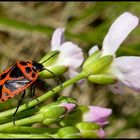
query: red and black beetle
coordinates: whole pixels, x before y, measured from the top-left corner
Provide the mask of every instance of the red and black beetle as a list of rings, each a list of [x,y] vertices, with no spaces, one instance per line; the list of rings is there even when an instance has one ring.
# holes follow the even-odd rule
[[[13,115],[13,121],[14,123],[14,118],[17,111],[25,95],[25,91],[30,85],[31,87],[31,93],[33,97],[35,94],[35,82],[38,80],[40,80],[38,77],[40,72],[44,70],[46,70],[50,72],[56,78],[55,74],[53,73],[49,70],[45,68],[42,64],[51,58],[58,53],[56,53],[50,57],[46,60],[41,63],[38,63],[34,61],[17,61],[15,65],[10,67],[10,68],[5,69],[1,75],[0,73],[0,102],[2,102],[6,101],[11,98],[12,98],[22,92],[24,92],[23,93],[20,100],[16,110],[14,114]],[[57,78],[56,80],[60,83],[60,82]],[[44,83],[42,79],[41,81],[43,82],[44,85]],[[49,88],[48,86],[47,88]]]

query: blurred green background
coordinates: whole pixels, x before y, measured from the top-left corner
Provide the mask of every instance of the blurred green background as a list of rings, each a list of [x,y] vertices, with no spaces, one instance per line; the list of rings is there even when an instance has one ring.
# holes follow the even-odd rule
[[[101,49],[102,45],[102,42],[109,28],[115,19],[124,12],[128,11],[132,13],[140,18],[140,2],[0,2],[0,73],[4,69],[14,64],[18,60],[34,60],[39,61],[50,49],[50,43],[52,34],[55,29],[59,27],[66,27],[65,35],[66,39],[74,42],[80,46],[83,50],[86,59],[88,51],[93,45],[97,44]],[[140,138],[140,97],[139,93],[135,93],[129,90],[126,94],[121,95],[113,94],[108,90],[106,86],[99,85],[86,82],[81,85],[73,85],[65,89],[50,101],[54,100],[61,95],[74,97],[78,100],[79,104],[84,105],[99,105],[103,107],[113,108],[113,113],[110,119],[110,123],[104,128],[107,134],[107,137],[124,138]],[[125,55],[129,56],[130,55],[140,56],[140,26],[137,26],[129,35],[123,43],[120,48],[117,52],[117,56]],[[18,99],[20,97],[15,97],[15,98],[0,104],[0,110],[6,110],[17,105]],[[53,87],[57,84],[52,81],[54,80],[46,80]],[[69,78],[59,77],[64,81]],[[40,90],[37,90],[37,95],[40,96]]]

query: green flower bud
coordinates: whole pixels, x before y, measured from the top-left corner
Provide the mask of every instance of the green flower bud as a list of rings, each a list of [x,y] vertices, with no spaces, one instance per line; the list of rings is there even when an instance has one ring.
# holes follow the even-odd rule
[[[75,110],[68,115],[60,121],[60,125],[63,126],[74,125],[82,121],[83,119],[83,114],[89,110],[87,106],[78,106]]]
[[[89,122],[81,122],[77,124],[76,123],[76,128],[77,128],[81,131],[95,130],[100,128],[101,127],[97,124]]]
[[[41,122],[45,125],[47,125],[58,122],[60,120],[57,118],[48,118],[42,121],[44,122]]]
[[[57,133],[60,138],[80,138],[80,134],[79,136],[80,133],[78,129],[74,127],[70,126],[66,127],[65,127],[58,130],[58,133]]]
[[[62,97],[64,98],[59,98],[57,102],[41,107],[40,111],[38,112],[42,114],[44,119],[43,118],[43,123],[47,125],[51,123],[59,121],[61,119],[74,109],[77,106],[75,105],[77,104],[73,103],[76,100],[72,100],[72,98],[68,99],[70,98]],[[71,102],[69,101],[72,101],[72,104]]]
[[[66,112],[66,108],[59,106],[55,105],[57,106],[54,106],[47,108],[46,109],[42,111],[41,109],[40,112],[41,113],[42,113],[44,118],[43,123],[44,124],[48,125],[48,124],[59,121],[59,119],[63,117],[64,113]]]
[[[79,108],[79,106],[77,109],[70,114],[66,116],[60,121],[60,125],[62,126],[75,125],[75,124],[80,122],[81,120],[82,122],[82,112]]]
[[[76,128],[79,129],[79,130],[81,133],[82,138],[98,138],[98,131],[100,128],[100,126],[94,123],[86,122],[81,122],[77,124],[76,123]]]
[[[88,57],[85,61],[83,65],[83,70],[86,66],[87,67],[88,64],[90,64],[95,61],[100,57],[101,53],[102,52],[98,50],[96,51]]]
[[[106,85],[110,84],[114,84],[116,82],[116,78],[114,76],[107,74],[98,74],[94,75],[90,75],[88,78],[89,81],[94,83]]]
[[[56,75],[60,75],[64,73],[68,70],[68,67],[61,65],[57,64],[58,57],[59,55],[59,51],[52,51],[50,52],[46,55],[40,60],[40,64],[41,62],[45,68],[49,70],[47,70],[41,71],[39,75],[40,77],[47,78],[51,78],[55,76],[51,73],[54,73]],[[50,71],[52,72],[49,72]]]
[[[51,78],[55,76],[52,73],[54,73],[56,76],[62,75],[64,73],[68,70],[68,68],[64,66],[57,66],[57,65],[53,65],[49,67],[44,67],[50,71],[45,70],[39,73],[39,75],[41,78]],[[51,72],[48,72],[51,71]],[[51,73],[51,72],[53,72]]]
[[[96,61],[92,61],[92,62],[87,64],[86,67],[83,67],[84,72],[88,75],[97,74],[105,71],[111,63],[113,59],[113,56],[109,55],[107,55],[102,57],[101,57],[95,60]]]
[[[57,60],[59,53],[59,51],[57,50],[53,51],[52,51],[48,53],[41,59],[39,63],[43,63],[44,67],[47,67],[53,65]]]
[[[64,102],[77,104],[77,103],[76,99],[70,97],[64,96],[60,96],[57,100],[57,102],[59,102],[63,103]]]

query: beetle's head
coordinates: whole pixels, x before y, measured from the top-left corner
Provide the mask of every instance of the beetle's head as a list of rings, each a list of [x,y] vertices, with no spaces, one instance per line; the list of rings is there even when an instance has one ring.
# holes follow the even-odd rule
[[[34,69],[38,70],[39,72],[45,70],[44,66],[41,64],[35,61],[32,61],[32,66],[33,64]]]

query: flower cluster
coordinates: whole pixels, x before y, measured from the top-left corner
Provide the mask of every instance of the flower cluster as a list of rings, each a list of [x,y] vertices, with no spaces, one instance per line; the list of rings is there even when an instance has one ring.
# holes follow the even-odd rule
[[[108,117],[111,115],[112,111],[111,109],[101,107],[97,106],[79,106],[77,102],[74,99],[66,97],[59,97],[57,101],[53,103],[42,107],[39,112],[38,115],[42,118],[41,122],[45,125],[47,125],[47,126],[53,123],[59,123],[60,127],[57,132],[58,136],[58,137],[63,138],[101,138],[105,137],[105,133],[102,127],[108,123]]]
[[[114,93],[125,93],[125,88],[130,88],[138,92],[140,91],[140,86],[139,82],[140,76],[139,71],[140,65],[140,57],[132,56],[128,56],[116,57],[115,53],[119,47],[121,43],[125,40],[128,35],[138,24],[138,18],[130,13],[129,12],[125,12],[117,18],[113,24],[111,26],[108,32],[103,41],[103,46],[101,50],[100,51],[97,45],[96,45],[92,47],[89,51],[89,53],[90,57],[84,62],[83,66],[83,70],[87,73],[89,73],[88,78],[91,82],[93,82],[101,84],[111,84],[107,87]],[[51,50],[54,51],[59,51],[60,53],[51,66],[47,67],[47,68],[51,70],[56,74],[58,73],[61,74],[68,70],[71,78],[72,77],[76,75],[77,75],[76,69],[82,64],[84,60],[82,51],[76,44],[69,41],[65,42],[64,35],[64,28],[57,28],[53,34],[53,35],[51,43]],[[59,68],[61,72],[57,72]],[[65,69],[64,71],[61,69]]]
[[[76,44],[69,41],[65,41],[64,36],[64,28],[60,28],[56,29],[53,35],[51,43],[52,48],[50,53],[57,51],[59,52],[58,55],[51,60],[49,64],[48,61],[44,66],[48,69],[52,71],[57,75],[62,74],[67,71],[69,71],[70,77],[76,76],[77,75],[84,74],[86,78],[90,81],[95,83],[107,85],[112,92],[117,93],[126,93],[125,88],[130,88],[135,91],[140,92],[140,71],[139,73],[140,65],[140,57],[130,56],[129,57],[125,56],[120,57],[116,57],[115,53],[118,49],[121,44],[126,38],[131,31],[138,25],[138,18],[130,13],[129,12],[125,12],[117,18],[110,28],[108,32],[103,41],[103,46],[100,51],[97,45],[93,46],[89,51],[89,56],[83,64],[84,59],[82,51]],[[64,103],[54,107],[57,113],[54,116],[59,118],[51,118],[48,122],[48,118],[43,122],[48,124],[49,121],[52,123],[58,121],[63,128],[58,131],[59,138],[60,137],[66,138],[79,137],[89,138],[94,137],[99,137],[101,138],[105,136],[105,133],[102,128],[104,125],[108,123],[108,118],[111,114],[113,110],[97,106],[78,106],[78,108],[75,104],[69,103]],[[83,62],[82,69],[83,71],[79,74],[76,70]],[[69,113],[74,109],[75,110],[73,113]],[[41,60],[41,61],[45,60],[46,56]],[[59,109],[62,111],[58,113]],[[49,53],[47,57],[51,55]],[[61,121],[59,120],[61,117]]]
[[[113,23],[104,39],[100,57],[112,55],[110,56],[113,56],[113,59],[110,65],[103,73],[113,77],[117,81],[115,84],[111,85],[109,85],[109,88],[112,92],[117,93],[124,93],[125,91],[125,87],[130,88],[138,92],[140,91],[140,76],[139,71],[140,65],[140,57],[130,56],[115,57],[115,53],[123,41],[128,35],[138,24],[138,18],[130,13],[128,12],[126,12],[124,13],[116,19],[117,20]],[[89,54],[91,54],[98,50],[99,50],[97,45],[96,44],[89,52]]]

